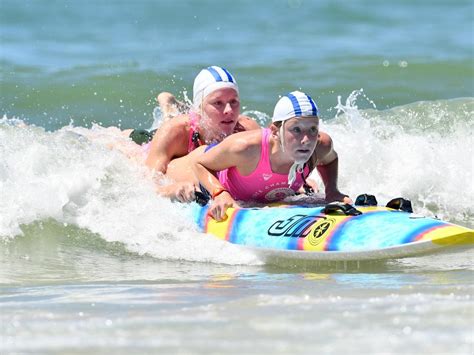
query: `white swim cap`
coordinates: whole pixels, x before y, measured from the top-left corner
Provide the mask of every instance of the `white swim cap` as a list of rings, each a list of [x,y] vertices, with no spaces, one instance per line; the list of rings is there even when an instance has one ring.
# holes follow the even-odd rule
[[[195,109],[198,109],[201,105],[205,97],[211,93],[219,89],[226,88],[230,88],[234,89],[238,94],[239,92],[238,87],[235,79],[229,71],[224,68],[217,66],[211,66],[202,70],[195,78],[193,88],[193,105]]]
[[[272,118],[272,122],[278,122],[285,121],[292,118],[296,117],[313,116],[318,116],[318,108],[316,104],[312,98],[308,95],[302,92],[298,91],[294,91],[282,97],[277,103],[274,109],[273,117]]]

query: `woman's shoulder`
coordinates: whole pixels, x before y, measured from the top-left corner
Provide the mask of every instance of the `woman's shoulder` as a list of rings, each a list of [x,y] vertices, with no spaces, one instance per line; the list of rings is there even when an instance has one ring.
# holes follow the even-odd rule
[[[231,138],[237,140],[244,140],[249,142],[250,143],[257,141],[260,141],[262,136],[263,136],[263,128],[260,127],[260,129],[256,129],[247,131],[243,131],[234,133],[228,137],[227,138],[227,139]]]
[[[235,132],[248,131],[258,129],[262,127],[253,119],[248,116],[243,115],[239,115],[238,123],[237,124],[235,130]]]
[[[236,152],[250,150],[256,147],[260,147],[261,142],[262,138],[262,129],[257,129],[259,130],[244,131],[232,134],[225,139],[226,144],[232,151]]]
[[[318,145],[325,149],[329,150],[332,149],[332,139],[329,134],[320,131],[319,134],[318,141]]]
[[[153,151],[157,149],[159,151],[165,149],[174,155],[181,155],[186,153],[190,127],[189,118],[185,115],[180,115],[164,122],[157,130],[153,138],[151,150]]]
[[[177,133],[188,132],[190,128],[190,118],[188,114],[184,114],[177,116],[165,121],[161,126],[159,130],[169,133],[172,132]]]
[[[319,164],[326,164],[334,160],[337,156],[336,152],[334,151],[332,137],[331,139],[330,135],[324,132],[319,133],[318,143],[316,148],[316,152],[317,160]]]

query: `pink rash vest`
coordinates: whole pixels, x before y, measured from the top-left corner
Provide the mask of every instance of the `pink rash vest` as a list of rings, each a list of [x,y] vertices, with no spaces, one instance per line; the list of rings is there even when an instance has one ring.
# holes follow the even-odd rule
[[[295,181],[292,186],[288,186],[288,174],[279,174],[272,171],[270,160],[270,147],[269,140],[271,132],[269,128],[262,129],[261,154],[259,162],[256,168],[249,176],[242,176],[234,166],[217,173],[219,180],[223,186],[232,196],[235,200],[248,201],[254,201],[264,203],[278,201],[295,194],[304,183],[303,178],[298,173]],[[309,168],[306,166],[303,173],[308,176]]]

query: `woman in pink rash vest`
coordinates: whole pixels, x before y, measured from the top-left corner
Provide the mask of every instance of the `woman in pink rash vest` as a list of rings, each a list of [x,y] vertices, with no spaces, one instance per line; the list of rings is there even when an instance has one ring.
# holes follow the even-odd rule
[[[148,153],[145,164],[156,174],[162,174],[175,182],[171,184],[158,186],[157,192],[162,196],[183,202],[192,202],[195,198],[194,191],[193,174],[190,168],[183,167],[172,169],[174,160],[186,156],[200,146],[218,142],[233,133],[260,128],[258,124],[250,118],[240,114],[240,105],[239,92],[236,80],[228,70],[218,66],[211,66],[201,70],[194,80],[193,91],[193,106],[189,113],[180,115],[164,122],[162,126],[158,129],[151,142],[146,148]],[[163,93],[172,98],[171,94]]]
[[[318,109],[316,103],[307,95],[297,90],[283,97],[276,104],[270,127],[265,129],[238,133],[228,137],[216,146],[209,147],[208,151],[197,158],[193,165],[194,172],[201,185],[210,193],[212,200],[208,212],[217,220],[224,220],[226,208],[239,206],[236,200],[261,202],[265,203],[278,201],[296,193],[305,183],[305,177],[316,167],[325,186],[326,201],[330,202],[335,201],[352,202],[348,196],[341,193],[337,188],[338,158],[329,135],[319,131]]]

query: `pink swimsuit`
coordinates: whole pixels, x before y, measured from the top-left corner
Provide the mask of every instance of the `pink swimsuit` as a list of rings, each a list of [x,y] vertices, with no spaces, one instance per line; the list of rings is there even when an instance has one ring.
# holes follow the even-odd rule
[[[253,201],[265,203],[281,200],[288,196],[293,195],[304,183],[301,174],[297,174],[296,180],[291,187],[288,186],[288,174],[281,174],[272,172],[269,151],[270,146],[269,141],[270,133],[270,129],[262,129],[262,133],[261,154],[259,162],[255,170],[249,176],[242,176],[235,167],[228,168],[222,171],[218,172],[218,178],[221,183],[236,200],[249,201]],[[307,175],[309,170],[306,166],[303,173]]]
[[[195,112],[191,111],[189,112],[190,120],[190,127],[188,143],[188,153],[189,153],[198,147],[202,144],[199,139],[199,133],[197,129],[197,122],[199,118],[199,117]]]

